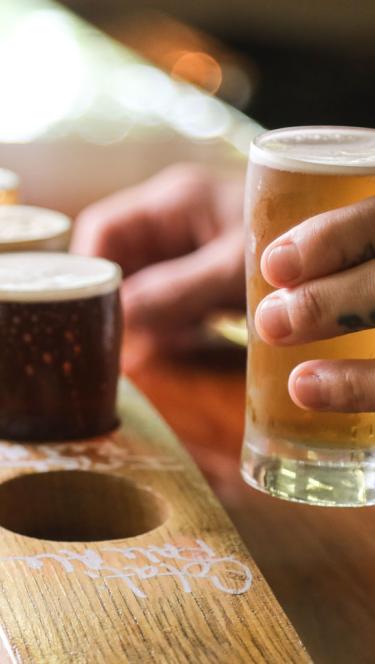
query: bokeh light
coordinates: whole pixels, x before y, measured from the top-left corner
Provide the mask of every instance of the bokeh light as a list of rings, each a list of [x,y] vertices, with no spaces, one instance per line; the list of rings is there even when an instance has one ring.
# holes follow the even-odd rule
[[[226,139],[243,154],[248,148],[247,132],[241,127],[250,126],[249,133],[254,134],[254,125],[215,96],[218,90],[229,98],[233,94],[223,73],[228,63],[207,52],[204,36],[191,29],[169,21],[159,24],[164,33],[163,51],[169,74],[85,23],[63,8],[46,0],[0,0],[0,60],[1,66],[0,143],[24,143],[47,137],[56,140],[67,138],[102,145],[136,140],[171,141],[176,134],[195,142]],[[247,97],[250,91],[240,68],[231,77]],[[177,43],[182,39],[189,48],[177,49]],[[159,39],[149,47],[155,52],[161,43]]]
[[[198,139],[212,139],[224,135],[230,125],[231,121],[230,115],[224,104],[215,98],[204,95],[196,91],[187,88],[184,94],[181,94],[173,109],[171,109],[169,119],[175,128],[183,134],[191,138]]]
[[[167,114],[169,109],[175,102],[177,95],[177,89],[173,82],[166,74],[154,67],[144,64],[136,63],[134,64],[127,64],[115,71],[111,79],[111,94],[122,104],[123,108],[140,120],[148,122],[159,120]]]
[[[176,60],[171,70],[172,77],[182,80],[187,80],[196,85],[202,88],[210,94],[215,94],[219,89],[222,82],[222,71],[218,62],[212,57],[206,53],[202,52],[184,52]]]
[[[18,19],[17,26],[2,38],[0,44],[1,81],[0,128],[0,140],[13,141],[23,141],[32,139],[62,118],[66,117],[80,103],[85,66],[78,43],[74,36],[70,19],[56,11],[47,9],[36,11]]]

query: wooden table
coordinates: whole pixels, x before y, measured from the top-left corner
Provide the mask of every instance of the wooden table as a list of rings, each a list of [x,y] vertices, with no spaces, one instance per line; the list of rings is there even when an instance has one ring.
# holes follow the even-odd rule
[[[239,460],[244,414],[245,374],[245,353],[236,349],[203,351],[181,357],[168,358],[146,350],[142,336],[127,334],[123,364],[125,370],[156,406],[190,451],[233,520],[249,550],[314,660],[318,664],[373,664],[375,660],[375,535],[375,508],[350,509],[309,507],[280,501],[257,492],[246,486],[239,474]]]

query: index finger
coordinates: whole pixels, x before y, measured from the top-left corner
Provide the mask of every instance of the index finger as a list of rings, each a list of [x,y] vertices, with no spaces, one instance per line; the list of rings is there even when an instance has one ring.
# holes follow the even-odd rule
[[[261,260],[261,268],[264,278],[272,285],[278,287],[291,287],[313,279],[323,277],[352,267],[375,257],[375,196],[374,196],[348,206],[322,213],[304,221],[273,241],[264,251]]]
[[[145,182],[112,195],[90,206],[80,214],[75,224],[71,246],[73,252],[88,255],[100,255],[115,261],[121,265],[125,275],[129,275],[148,265],[180,256],[194,250],[197,243],[196,230],[201,224],[196,223],[203,215],[206,219],[207,232],[210,232],[210,191],[200,169],[189,165],[175,165],[157,174]]]
[[[153,256],[154,249],[151,239],[149,215],[142,205],[142,196],[135,197],[132,191],[125,190],[92,205],[82,212],[75,221],[70,249],[74,253],[85,255],[99,255],[119,263],[123,269],[125,274],[130,274],[158,257]]]

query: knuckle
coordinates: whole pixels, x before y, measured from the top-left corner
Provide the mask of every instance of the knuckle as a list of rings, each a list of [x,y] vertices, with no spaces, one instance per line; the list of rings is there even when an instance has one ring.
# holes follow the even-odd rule
[[[111,239],[111,225],[107,217],[99,213],[94,207],[88,208],[79,215],[74,223],[73,236],[76,246],[79,246],[81,250],[84,249],[85,253],[96,253],[100,249],[104,249],[101,245]]]
[[[187,186],[194,186],[201,183],[202,179],[206,179],[207,175],[207,172],[204,167],[198,164],[192,164],[183,162],[166,168],[161,174],[163,178],[174,180],[174,183]]]
[[[96,227],[102,223],[103,219],[97,212],[94,206],[90,206],[84,210],[80,213],[76,219],[75,224],[82,228],[89,228],[93,226],[97,226]]]
[[[182,193],[183,192],[185,197],[189,199],[193,196],[197,196],[199,198],[207,194],[210,189],[212,182],[212,177],[204,167],[200,165],[192,165],[194,166],[183,167],[180,169],[176,169],[175,174],[175,183]]]
[[[322,322],[324,315],[324,309],[321,295],[316,288],[309,284],[308,284],[301,287],[298,291],[294,309],[294,315],[297,325],[304,328],[318,325]]]
[[[345,208],[324,212],[312,218],[308,227],[308,242],[314,257],[314,262],[322,263],[323,259],[333,265],[337,269],[343,269],[349,266],[351,261],[349,248],[350,246],[350,229],[345,217]]]
[[[361,411],[365,409],[367,400],[366,395],[361,382],[357,378],[352,371],[345,371],[342,377],[340,393],[341,407],[345,410]]]

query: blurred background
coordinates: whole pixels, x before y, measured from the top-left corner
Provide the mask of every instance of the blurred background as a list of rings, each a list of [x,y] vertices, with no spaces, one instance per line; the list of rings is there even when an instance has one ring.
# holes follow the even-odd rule
[[[186,75],[195,82],[201,82],[211,92],[216,92],[268,128],[298,124],[344,124],[366,126],[374,126],[375,66],[375,3],[371,0],[233,0],[203,0],[199,3],[178,2],[174,0],[155,0],[151,12],[149,2],[124,0],[70,0],[67,4],[81,14],[176,75]]]
[[[370,0],[235,0],[228,2],[209,0],[196,3],[157,0],[150,5],[142,0],[68,0],[60,4],[44,0],[0,0],[0,57],[2,66],[0,117],[0,165],[16,171],[21,177],[23,202],[59,209],[74,216],[87,204],[120,188],[141,181],[167,165],[179,161],[194,161],[244,172],[250,139],[261,129],[300,124],[340,124],[374,126],[375,22],[375,3]]]

